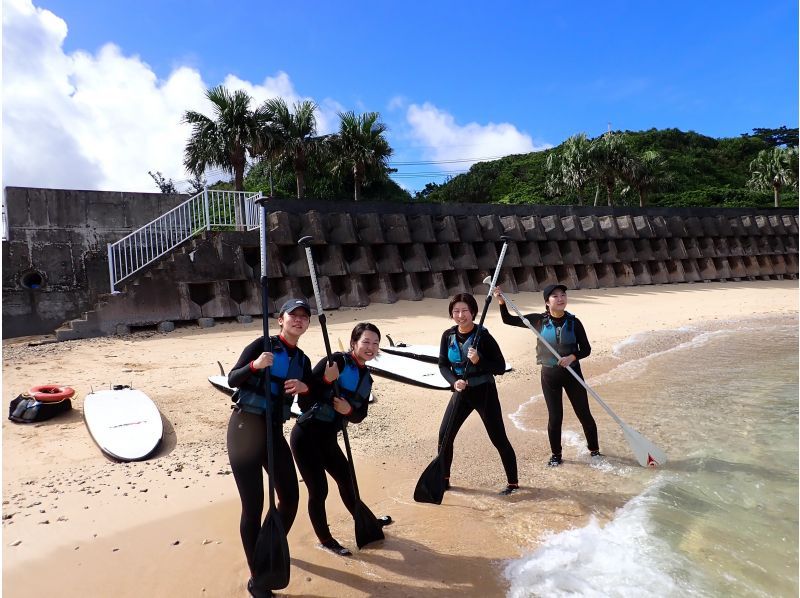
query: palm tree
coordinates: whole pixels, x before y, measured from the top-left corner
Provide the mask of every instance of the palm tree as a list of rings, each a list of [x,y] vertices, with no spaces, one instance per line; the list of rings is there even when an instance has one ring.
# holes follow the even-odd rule
[[[297,184],[297,199],[303,198],[305,191],[305,183],[304,178],[308,165],[309,156],[316,151],[321,142],[320,138],[315,137],[316,131],[316,120],[315,113],[318,106],[312,101],[295,102],[291,112],[283,98],[273,98],[265,102],[261,108],[270,122],[267,129],[270,139],[264,148],[270,155],[270,159],[275,158],[289,163],[294,170]]]
[[[559,154],[551,153],[547,159],[546,166],[549,173],[546,183],[548,192],[557,195],[565,191],[573,191],[577,194],[579,205],[583,204],[583,193],[585,188],[595,177],[594,166],[590,158],[590,150],[591,144],[584,132],[569,137],[562,146]]]
[[[653,150],[648,150],[638,157],[632,156],[627,159],[624,166],[623,177],[629,185],[623,192],[624,193],[631,189],[635,190],[638,194],[640,207],[644,207],[646,203],[645,197],[648,192],[664,188],[672,183],[672,174],[667,169],[667,162],[659,153]]]
[[[783,187],[797,184],[798,148],[786,148],[776,147],[769,149],[761,150],[750,164],[751,177],[747,183],[749,187],[758,190],[772,190],[774,195],[774,207],[780,207],[780,192]]]
[[[387,129],[386,125],[378,120],[380,115],[376,112],[368,112],[360,115],[350,112],[339,113],[340,123],[340,129],[338,134],[330,139],[333,172],[338,173],[345,169],[352,169],[354,181],[354,200],[358,201],[360,196],[361,188],[365,181],[368,170],[376,171],[382,174],[386,172],[388,158],[394,153],[384,136]]]
[[[230,91],[221,85],[207,90],[206,96],[213,106],[213,119],[197,111],[185,111],[182,121],[192,125],[192,132],[187,142],[184,154],[184,164],[190,173],[197,179],[202,176],[207,167],[218,167],[234,175],[234,187],[236,191],[243,191],[244,172],[247,162],[247,153],[254,157],[263,151],[265,133],[267,125],[266,114],[261,107],[255,111],[250,110],[251,97],[243,90]],[[236,206],[238,223],[244,222],[245,205],[243,196]]]
[[[617,180],[623,176],[629,155],[628,147],[621,135],[609,132],[591,141],[588,154],[597,178],[606,189],[608,206],[613,206],[613,194]]]

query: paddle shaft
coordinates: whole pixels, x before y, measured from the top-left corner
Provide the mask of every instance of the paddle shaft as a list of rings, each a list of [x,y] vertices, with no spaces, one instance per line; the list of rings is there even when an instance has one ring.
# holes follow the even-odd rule
[[[313,289],[317,305],[318,317],[321,328],[328,364],[333,364],[331,346],[326,321],[326,317],[322,307],[321,294],[316,273],[311,247],[309,243],[311,238],[305,237],[299,241],[304,246],[306,254]],[[355,472],[346,425],[346,420],[342,416],[341,423],[341,429],[346,450],[352,487],[356,505],[360,504],[360,497],[357,484]],[[333,382],[334,396],[340,396],[338,379]]]
[[[269,334],[269,325],[267,265],[267,209],[266,204],[262,203],[259,215],[260,225],[261,288],[262,292],[262,314],[264,345],[264,352],[272,352],[271,340]],[[266,404],[265,414],[266,422],[267,455],[268,467],[268,481],[269,511],[275,511],[274,484],[273,478],[274,470],[274,446],[272,412],[271,379],[271,369],[268,365],[264,371],[264,377]]]

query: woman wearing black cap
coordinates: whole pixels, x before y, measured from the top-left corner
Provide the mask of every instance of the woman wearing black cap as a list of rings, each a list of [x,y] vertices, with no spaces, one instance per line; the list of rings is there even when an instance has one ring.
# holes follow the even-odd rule
[[[307,302],[301,299],[291,299],[282,306],[279,316],[280,335],[270,337],[272,352],[264,352],[264,337],[259,337],[246,347],[228,377],[229,386],[239,388],[236,394],[238,399],[232,413],[227,430],[227,445],[232,472],[239,492],[242,506],[240,533],[251,576],[255,574],[253,563],[255,548],[260,529],[264,502],[263,470],[272,475],[278,500],[277,508],[287,534],[290,530],[297,511],[299,498],[298,482],[290,449],[283,435],[283,424],[288,418],[294,394],[308,394],[313,380],[310,360],[296,345],[309,326],[311,310]],[[268,471],[266,446],[267,432],[265,416],[266,402],[264,371],[268,366],[270,370],[274,462],[275,472]],[[248,584],[248,590],[255,595],[251,580]]]
[[[444,331],[441,339],[438,363],[440,372],[452,387],[454,392],[446,409],[439,431],[439,450],[442,457],[446,489],[450,488],[450,472],[453,455],[453,443],[460,428],[471,413],[477,410],[491,441],[500,455],[507,479],[507,485],[499,494],[510,495],[519,488],[516,456],[505,430],[494,375],[502,375],[505,371],[505,359],[495,339],[484,329],[481,333],[475,346],[478,329],[474,321],[478,311],[477,301],[470,293],[460,293],[449,302],[449,313],[456,325]]]
[[[541,341],[537,340],[537,363],[541,365],[541,384],[548,411],[548,434],[552,455],[547,466],[556,467],[562,463],[561,430],[563,417],[562,393],[565,391],[583,428],[589,450],[592,457],[600,457],[596,423],[590,411],[586,389],[565,369],[569,366],[583,379],[579,360],[589,356],[591,348],[582,323],[572,314],[566,311],[567,301],[567,286],[556,284],[547,286],[543,291],[546,313],[530,314],[525,317],[561,356],[558,360],[544,345]],[[510,314],[501,293],[501,289],[497,287],[494,291],[499,303],[503,322],[511,326],[526,327],[521,318]]]

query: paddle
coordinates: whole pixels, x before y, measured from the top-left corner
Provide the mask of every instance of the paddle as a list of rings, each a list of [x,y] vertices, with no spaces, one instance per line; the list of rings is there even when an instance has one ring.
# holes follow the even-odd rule
[[[434,504],[441,504],[445,491],[444,464],[442,458],[442,448],[448,445],[456,410],[455,405],[450,414],[443,439],[438,454],[422,473],[415,488],[413,497],[415,501]],[[483,324],[491,302],[494,288],[506,253],[509,239],[505,235],[501,238],[503,245],[495,270],[485,302],[472,347],[477,347],[479,339],[483,329]],[[472,365],[471,361],[467,360],[463,377],[466,379],[469,370]],[[454,403],[460,399],[461,392],[455,394]]]
[[[354,514],[355,534],[357,546],[361,548],[370,543],[385,538],[380,524],[375,516],[365,504],[360,499],[349,439],[346,427],[347,423],[345,419],[341,417],[341,429],[345,445],[355,503]],[[333,364],[330,342],[326,322],[326,316],[323,310],[321,297],[310,244],[313,239],[311,236],[305,236],[297,242],[305,248],[310,275],[317,305],[318,317],[322,332],[328,363]],[[335,397],[339,395],[338,380],[333,383]]]
[[[271,590],[284,588],[289,584],[290,574],[290,554],[285,529],[280,515],[275,505],[273,474],[274,470],[274,448],[270,368],[266,367],[264,375],[266,402],[266,428],[268,471],[268,486],[269,508],[258,536],[253,557],[254,564],[253,586],[258,589]],[[264,351],[269,353],[272,349],[268,326],[267,236],[267,209],[264,197],[261,201],[260,225],[261,275]]]
[[[640,465],[647,467],[655,467],[666,464],[667,458],[666,453],[620,419],[600,397],[583,379],[572,367],[566,368],[578,382],[583,386],[622,429],[623,433],[635,456]],[[543,337],[522,314],[517,307],[503,292],[499,293],[509,307],[520,317],[523,322],[558,360],[562,357]],[[488,277],[482,282],[491,283]]]

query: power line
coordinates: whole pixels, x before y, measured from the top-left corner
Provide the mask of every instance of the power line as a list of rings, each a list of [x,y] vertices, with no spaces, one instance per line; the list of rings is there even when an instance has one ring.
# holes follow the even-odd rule
[[[487,156],[489,157],[467,158],[461,158],[449,160],[419,161],[397,162],[389,162],[389,166],[424,165],[447,164],[457,163],[478,162],[501,159],[505,156]]]

